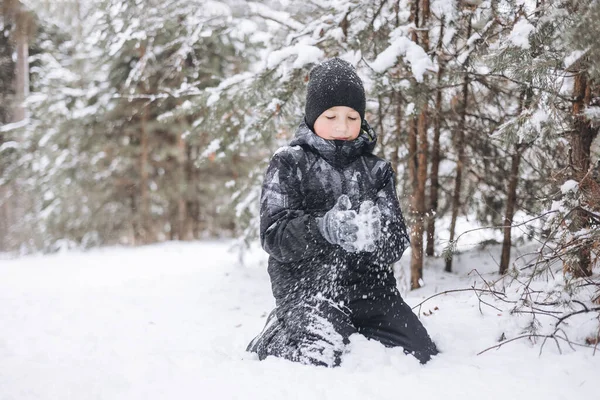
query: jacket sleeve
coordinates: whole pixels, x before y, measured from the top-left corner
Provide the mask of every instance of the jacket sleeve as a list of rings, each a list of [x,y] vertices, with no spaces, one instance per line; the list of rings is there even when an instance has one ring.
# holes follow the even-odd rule
[[[319,232],[316,219],[322,215],[308,213],[305,208],[301,191],[301,183],[297,173],[298,165],[290,153],[284,150],[274,155],[266,171],[261,194],[260,223],[260,237],[262,247],[269,255],[282,262],[293,262],[308,258],[324,248],[328,244]]]
[[[375,251],[369,255],[370,261],[378,264],[385,265],[392,264],[399,260],[406,249],[410,244],[410,240],[398,199],[395,184],[395,173],[388,162],[384,171],[383,186],[378,190],[377,195],[376,202],[381,212],[381,228],[382,230],[380,239],[377,243]]]

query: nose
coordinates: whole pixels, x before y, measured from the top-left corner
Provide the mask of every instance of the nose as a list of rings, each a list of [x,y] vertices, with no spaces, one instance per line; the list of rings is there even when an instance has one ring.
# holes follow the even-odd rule
[[[336,132],[341,133],[345,133],[346,129],[347,131],[347,126],[345,121],[341,121],[337,123],[334,129]]]

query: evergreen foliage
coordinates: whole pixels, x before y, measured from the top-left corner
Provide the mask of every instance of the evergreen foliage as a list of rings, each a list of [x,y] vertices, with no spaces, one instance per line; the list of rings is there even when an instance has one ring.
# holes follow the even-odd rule
[[[502,226],[541,216],[540,221],[514,229],[504,241],[510,244],[527,237],[544,242],[540,265],[561,260],[589,271],[598,263],[599,184],[598,84],[600,48],[594,39],[600,6],[597,1],[527,2],[509,0],[461,2],[438,0],[295,2],[273,1],[264,2],[188,0],[158,1],[104,0],[64,11],[50,3],[36,11],[38,30],[32,39],[30,117],[25,127],[4,125],[1,132],[2,182],[12,184],[1,196],[6,209],[10,193],[22,192],[23,223],[10,225],[10,243],[3,241],[4,250],[53,251],[63,247],[92,246],[116,243],[136,244],[234,234],[248,244],[256,238],[259,217],[258,200],[264,169],[274,151],[290,140],[303,114],[304,91],[310,69],[321,60],[338,55],[355,65],[367,88],[367,118],[379,135],[378,153],[391,161],[396,170],[403,207],[412,225],[424,218],[439,222],[434,237],[450,260],[461,232],[450,242],[447,227],[452,215],[472,219],[501,233]],[[439,139],[440,154],[436,206],[430,206],[430,180],[424,198],[426,215],[413,204],[419,153],[431,154]],[[11,41],[0,36],[0,72],[2,76],[0,117],[5,125],[10,111],[4,100],[10,100]],[[410,143],[420,120],[425,133],[415,145]],[[2,19],[2,31],[11,32],[9,20]],[[462,180],[455,184],[460,164]]]

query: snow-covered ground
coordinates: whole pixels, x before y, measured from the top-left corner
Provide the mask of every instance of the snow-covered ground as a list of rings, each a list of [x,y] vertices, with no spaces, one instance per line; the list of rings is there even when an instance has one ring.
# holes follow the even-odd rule
[[[473,292],[460,292],[436,297],[423,304],[421,319],[443,353],[424,367],[398,349],[389,349],[356,335],[340,368],[309,367],[274,358],[261,362],[244,350],[247,344],[261,329],[274,303],[265,266],[266,256],[260,251],[252,251],[242,267],[228,240],[189,243],[170,243],[133,249],[109,248],[87,252],[28,257],[0,261],[0,400],[59,399],[353,399],[597,399],[600,370],[600,348],[596,356],[591,348],[577,348],[576,352],[563,342],[561,356],[555,343],[547,342],[540,355],[540,346],[521,339],[477,356],[479,352],[496,344],[503,333],[508,338],[517,336],[530,317],[512,315],[480,304]],[[500,251],[496,248],[466,252],[455,260],[456,273],[444,274],[441,260],[432,261],[425,269],[426,287],[412,292],[401,291],[409,305],[415,305],[432,294],[450,289],[469,288],[477,278],[467,273],[475,268],[490,278]],[[585,315],[568,323],[570,338],[580,340],[592,330],[595,316]],[[405,288],[406,276],[400,268],[399,288]],[[410,257],[405,256],[401,263],[405,268]]]

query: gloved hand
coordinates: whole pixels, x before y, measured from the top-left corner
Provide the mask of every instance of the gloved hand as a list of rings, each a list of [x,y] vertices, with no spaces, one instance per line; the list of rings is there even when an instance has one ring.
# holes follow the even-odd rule
[[[330,210],[321,218],[317,220],[319,230],[323,236],[329,243],[339,245],[347,251],[352,252],[357,251],[354,243],[357,239],[357,232],[359,228],[356,222],[357,213],[351,209],[351,202],[347,195],[343,194],[338,199],[334,207]]]
[[[373,252],[376,248],[375,243],[381,238],[381,213],[377,205],[375,205],[372,201],[368,200],[361,204],[356,220],[358,225],[357,238],[354,244],[358,251]]]

